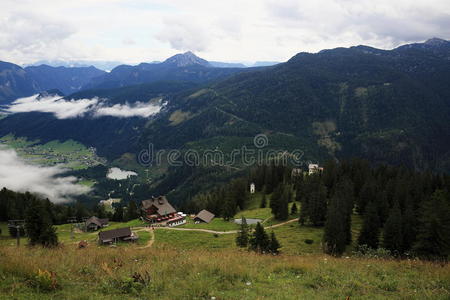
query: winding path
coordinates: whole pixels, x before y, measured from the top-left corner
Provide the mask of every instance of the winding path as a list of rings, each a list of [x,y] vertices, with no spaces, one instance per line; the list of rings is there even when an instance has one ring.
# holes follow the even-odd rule
[[[156,231],[156,229],[170,230],[183,231],[191,231],[204,232],[209,233],[222,235],[223,234],[234,234],[238,232],[238,230],[224,231],[218,231],[206,229],[185,228],[169,227],[154,227]],[[290,220],[277,224],[269,226],[266,226],[265,229],[267,229],[279,227],[290,223],[297,222],[299,218],[295,218],[295,219]],[[150,229],[151,228],[145,227],[142,228],[146,228]],[[153,235],[153,242],[154,240],[154,233]]]
[[[155,240],[155,235],[153,229],[149,227],[142,227],[134,232],[145,231],[149,232],[151,237],[147,244],[144,246],[137,248],[140,249],[150,248],[153,244]]]

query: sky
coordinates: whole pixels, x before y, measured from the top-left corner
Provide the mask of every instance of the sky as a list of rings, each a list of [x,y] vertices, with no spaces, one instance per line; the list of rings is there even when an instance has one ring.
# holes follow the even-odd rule
[[[160,61],[172,55],[189,50],[210,61],[242,62],[267,61],[284,61],[301,51],[316,52],[325,49],[363,44],[379,48],[390,49],[402,44],[423,41],[432,37],[450,39],[450,1],[446,0],[308,0],[226,0],[81,0],[71,1],[49,0],[1,0],[0,19],[0,60],[23,64],[44,60],[70,60],[119,61],[132,64],[141,62]]]

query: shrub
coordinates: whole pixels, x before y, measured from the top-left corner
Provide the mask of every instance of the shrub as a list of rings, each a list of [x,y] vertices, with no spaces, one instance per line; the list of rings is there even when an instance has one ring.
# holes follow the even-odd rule
[[[359,257],[367,258],[388,259],[392,259],[393,255],[391,251],[383,248],[379,248],[375,249],[371,248],[364,244],[365,245],[359,245],[353,253],[354,256]]]
[[[151,279],[150,275],[147,271],[143,273],[136,272],[129,277],[124,278],[112,279],[103,282],[103,289],[106,294],[111,293],[111,289],[114,289],[123,294],[129,294],[138,295],[144,288],[150,284]]]
[[[38,269],[38,272],[29,280],[29,284],[33,287],[38,289],[41,291],[51,291],[55,290],[59,287],[56,276],[56,273],[45,270]]]

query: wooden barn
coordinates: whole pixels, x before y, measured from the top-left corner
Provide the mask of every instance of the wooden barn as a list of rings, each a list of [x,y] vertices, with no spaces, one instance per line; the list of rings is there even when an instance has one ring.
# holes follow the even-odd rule
[[[127,228],[120,228],[112,230],[104,231],[99,232],[99,243],[102,244],[110,244],[115,243],[119,241],[125,241],[132,242],[136,241],[139,237],[134,233],[132,232],[130,227],[125,227]]]
[[[94,216],[86,220],[85,225],[86,231],[95,231],[107,226],[108,226],[109,222],[109,219],[101,219]]]
[[[214,219],[215,215],[212,213],[204,209],[198,213],[194,218],[194,222],[197,223],[202,223],[200,222],[208,223],[212,221]]]

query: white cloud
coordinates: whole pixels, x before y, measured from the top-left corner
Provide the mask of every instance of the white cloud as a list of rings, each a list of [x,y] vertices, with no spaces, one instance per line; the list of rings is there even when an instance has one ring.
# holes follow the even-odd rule
[[[89,188],[76,183],[77,179],[71,176],[61,177],[66,170],[60,166],[46,167],[32,165],[27,163],[18,157],[17,153],[13,150],[0,147],[0,188],[5,187],[12,190],[24,192],[27,191],[46,197],[53,202],[65,202],[70,200],[74,196],[89,192]]]
[[[67,100],[58,96],[52,96],[42,97],[35,95],[29,97],[19,98],[6,108],[5,111],[10,113],[41,112],[52,113],[56,118],[61,119],[75,118],[79,117],[90,116],[94,117],[109,116],[124,118],[129,117],[148,117],[159,112],[162,106],[161,100],[157,103],[154,102],[150,103],[137,102],[133,104],[116,104],[108,107],[107,100],[96,98],[89,99]]]
[[[18,99],[11,104],[5,111],[12,113],[30,112],[35,111],[52,113],[59,119],[73,118],[82,116],[94,108],[95,108],[99,100],[96,98],[91,99],[69,100],[63,99],[59,96],[39,97],[38,95],[34,95],[34,96]]]
[[[107,106],[101,106],[95,109],[94,117],[104,116],[125,117],[132,117],[136,116],[141,117],[148,117],[157,113],[160,111],[161,107],[160,105],[149,104],[147,103],[138,102],[134,105],[124,104],[126,105],[118,104],[109,107]]]
[[[132,171],[128,171],[122,170],[119,168],[114,167],[109,169],[107,174],[107,178],[112,179],[121,180],[129,178],[131,176],[137,176],[137,173]]]

